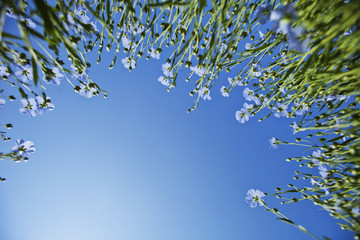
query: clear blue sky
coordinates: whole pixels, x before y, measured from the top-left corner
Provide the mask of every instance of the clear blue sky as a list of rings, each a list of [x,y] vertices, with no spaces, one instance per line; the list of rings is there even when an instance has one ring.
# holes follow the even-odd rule
[[[211,101],[201,101],[200,108],[189,114],[185,113],[195,100],[187,94],[194,82],[184,82],[186,70],[179,76],[176,88],[169,93],[157,79],[161,74],[161,66],[165,61],[166,51],[159,60],[141,60],[131,74],[119,62],[112,70],[108,70],[112,54],[105,53],[102,64],[96,65],[94,60],[89,76],[109,93],[107,100],[100,96],[86,99],[73,91],[72,87],[63,79],[60,86],[48,86],[47,92],[55,106],[55,110],[34,118],[18,114],[18,100],[9,103],[0,110],[2,121],[13,123],[14,128],[8,132],[13,138],[11,142],[1,146],[1,151],[9,149],[17,138],[33,141],[37,150],[27,163],[0,161],[1,175],[8,180],[0,185],[0,239],[9,240],[159,240],[259,240],[263,239],[294,240],[312,239],[296,228],[276,220],[274,215],[261,207],[251,209],[244,199],[248,190],[252,188],[274,193],[276,187],[285,187],[289,183],[297,183],[292,178],[297,167],[296,163],[286,163],[284,158],[303,155],[304,148],[280,146],[278,150],[269,149],[268,139],[272,137],[293,141],[295,137],[290,126],[293,119],[279,119],[273,117],[259,124],[257,116],[242,126],[235,120],[235,111],[241,109],[244,102],[242,95],[243,88],[237,87],[230,94],[229,98],[222,97],[219,88],[227,82],[227,75],[221,75],[220,82],[211,89]],[[351,239],[352,234],[341,230],[327,212],[309,202],[286,205],[281,205],[278,199],[268,196],[263,199],[272,207],[276,207],[288,217],[319,237],[323,235],[340,240]]]

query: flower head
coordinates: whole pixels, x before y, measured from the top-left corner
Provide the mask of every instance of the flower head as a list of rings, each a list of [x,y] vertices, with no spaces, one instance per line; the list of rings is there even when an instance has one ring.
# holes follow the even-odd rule
[[[208,87],[204,87],[199,90],[199,95],[202,99],[203,97],[203,100],[211,100],[210,93],[210,89]]]
[[[258,190],[250,189],[251,190],[248,190],[246,198],[245,196],[245,201],[249,204],[251,208],[255,208],[259,203],[259,206],[263,206],[262,199],[265,195],[262,191]]]
[[[51,111],[55,109],[54,103],[53,105],[51,102],[51,100],[48,96],[45,101],[41,96],[37,96],[35,97],[36,107],[36,112],[41,115],[46,111]]]
[[[55,67],[51,69],[51,74],[48,76],[44,76],[43,79],[45,82],[45,83],[49,84],[60,85],[60,81],[64,76],[65,75],[61,74],[58,68]]]
[[[3,77],[7,78],[10,74],[10,72],[9,72],[7,67],[3,66],[0,65],[0,78],[4,78]]]
[[[86,98],[90,98],[96,95],[98,95],[98,91],[93,85],[93,83],[86,84],[82,83],[80,86],[80,87],[77,92],[82,96]]]
[[[84,78],[86,74],[86,72],[85,71],[81,72],[80,72],[78,68],[77,69],[73,63],[71,66],[70,64],[71,73],[72,77],[76,79],[80,79],[80,80],[84,79]]]
[[[172,78],[173,76],[173,71],[171,66],[170,63],[166,62],[166,63],[162,65],[162,70],[165,76],[169,78]]]
[[[222,86],[220,90],[220,91],[222,94],[222,96],[227,97],[229,97],[229,90],[224,86]]]
[[[158,60],[159,58],[160,60],[160,53],[156,50],[153,48],[152,47],[149,51],[150,56],[153,58]]]
[[[190,68],[190,70],[200,77],[204,77],[208,72],[205,68],[206,67],[197,66],[193,67],[192,65]]]
[[[259,24],[264,24],[269,20],[270,16],[270,12],[272,9],[271,5],[270,4],[268,5],[262,4],[256,8],[255,12],[254,13],[255,18],[258,18],[258,21],[261,23]]]
[[[328,174],[328,169],[325,167],[327,166],[321,165],[318,166],[319,173],[322,177],[323,178],[327,178]]]
[[[20,102],[20,107],[19,111],[21,114],[28,115],[33,117],[36,116],[37,112],[37,105],[38,105],[34,98],[30,98],[28,99],[21,99]]]
[[[170,85],[169,78],[168,77],[160,76],[158,79],[158,81],[164,85],[165,86],[169,87]]]
[[[18,139],[15,144],[16,145],[11,148],[11,151],[17,154],[22,157],[27,158],[29,154],[34,153],[36,149],[34,147],[34,143],[30,141],[25,141],[22,139]]]
[[[278,148],[279,142],[277,138],[273,137],[270,139],[269,140],[270,148],[273,149],[277,149]]]
[[[130,70],[134,69],[136,67],[135,62],[136,61],[128,57],[126,57],[122,59],[122,63],[124,66],[126,68]]]
[[[277,103],[276,106],[273,107],[272,110],[274,112],[274,116],[278,118],[282,117],[280,116],[286,117],[288,113],[287,111],[287,107],[286,105],[281,103]]]
[[[23,82],[28,82],[33,80],[33,70],[31,66],[29,65],[25,66],[20,66],[18,71],[15,72],[15,76]]]

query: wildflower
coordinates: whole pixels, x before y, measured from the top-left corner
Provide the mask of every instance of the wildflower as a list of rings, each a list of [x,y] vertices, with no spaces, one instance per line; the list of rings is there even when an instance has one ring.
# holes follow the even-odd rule
[[[230,83],[232,86],[239,85],[237,86],[242,86],[241,77],[242,76],[239,76],[234,79],[229,77],[228,78],[229,85]]]
[[[71,66],[70,64],[71,73],[72,77],[76,79],[80,79],[80,80],[84,79],[85,75],[86,75],[85,71],[84,71],[80,73],[80,70],[79,72],[78,67],[77,69],[73,63]]]
[[[250,116],[250,114],[247,110],[246,112],[246,109],[241,109],[240,111],[236,111],[235,116],[237,121],[238,121],[243,124],[244,123],[249,120]]]
[[[317,186],[321,184],[312,178],[311,179],[311,183],[312,185],[316,185]]]
[[[18,16],[13,13],[11,9],[7,8],[6,10],[6,14],[7,16],[16,20],[18,19]]]
[[[328,174],[328,169],[325,167],[327,166],[321,165],[318,166],[319,173],[322,177],[323,178],[327,178]]]
[[[41,115],[47,110],[50,111],[54,110],[55,107],[53,103],[52,105],[50,98],[48,96],[45,101],[41,96],[37,96],[35,97],[36,107],[36,112]]]
[[[61,74],[59,70],[57,70],[59,69],[55,67],[51,69],[51,73],[52,72],[50,76],[46,76],[46,78],[44,75],[43,81],[44,79],[45,83],[50,84],[60,85],[60,81],[64,76],[65,75]]]
[[[199,90],[199,95],[202,99],[203,97],[203,100],[211,100],[210,93],[210,89],[207,88],[209,87],[204,87]]]
[[[264,35],[266,35],[260,31],[259,30],[259,35],[261,39],[264,39]]]
[[[28,82],[33,80],[33,70],[31,66],[29,65],[25,66],[20,66],[20,68],[19,70],[15,72],[15,76],[23,82]]]
[[[165,76],[171,78],[173,77],[173,71],[171,66],[170,63],[166,62],[166,63],[162,65],[162,70]]]
[[[278,148],[279,142],[277,138],[273,137],[270,139],[269,140],[270,148],[273,149],[277,149]]]
[[[313,151],[312,156],[315,158],[320,158],[322,153],[322,151],[320,150],[315,150],[317,151]]]
[[[206,71],[205,67],[197,66],[193,67],[190,67],[190,70],[200,77],[206,76],[205,75],[209,72],[207,71]]]
[[[160,53],[158,51],[153,48],[152,47],[149,51],[150,56],[155,59],[160,59]]]
[[[307,112],[309,108],[308,107],[305,103],[302,103],[300,106],[297,102],[297,104],[294,104],[296,105],[292,107],[292,111],[294,111],[297,107],[297,110],[295,112],[296,115],[302,115],[306,112]]]
[[[287,4],[277,9],[272,11],[270,15],[270,20],[272,21],[276,21],[273,30],[278,33],[288,34],[290,31],[291,26],[292,22],[296,20],[297,18],[297,12],[294,8],[293,4]]]
[[[254,13],[255,18],[258,18],[258,21],[261,23],[259,24],[264,24],[269,20],[270,16],[270,12],[272,9],[271,5],[268,5],[262,4],[256,8],[255,12]]]
[[[87,9],[86,8],[82,6],[78,6],[76,10],[75,11],[76,16],[78,20],[79,21],[84,24],[88,24],[89,20],[90,20],[88,16],[86,15],[87,11]]]
[[[20,107],[19,112],[22,114],[26,115],[26,114],[33,117],[36,116],[37,112],[37,105],[38,105],[34,98],[31,98],[27,99],[21,99],[20,102]]]
[[[245,88],[243,92],[243,96],[246,100],[250,101],[254,100],[255,91],[254,93],[254,91],[249,89],[250,88]]]
[[[309,50],[308,45],[310,41],[310,38],[306,38],[305,40],[301,41],[300,38],[304,33],[304,29],[301,27],[294,27],[296,28],[291,28],[291,30],[288,34],[289,40],[289,48],[293,50],[296,50],[300,52],[306,52]]]
[[[248,190],[246,198],[245,196],[245,201],[249,204],[251,208],[255,208],[259,203],[259,206],[263,206],[262,199],[265,195],[264,193],[259,190],[250,189],[251,190]]]
[[[227,97],[229,97],[229,93],[228,89],[224,86],[222,86],[220,90],[220,91],[222,94],[222,96]]]
[[[34,153],[36,149],[34,147],[34,143],[30,141],[24,141],[23,139],[19,139],[16,141],[16,145],[11,148],[11,151],[19,155],[24,158],[27,158],[29,154],[30,154]]]
[[[6,102],[6,100],[1,98],[0,99],[0,108],[4,106]]]
[[[126,68],[130,70],[135,68],[136,67],[135,62],[136,61],[128,57],[126,57],[122,59],[122,63],[124,66]]]
[[[130,32],[131,32],[135,35],[140,34],[145,31],[145,27],[141,24],[136,23],[134,26],[130,26],[130,30],[129,28]]]
[[[258,64],[252,64],[252,67],[250,69],[249,74],[254,77],[260,77],[262,73],[261,74],[262,69],[260,65]]]
[[[248,43],[247,43],[246,42],[245,47],[246,50],[254,48],[252,46],[252,44]]]
[[[93,84],[89,83],[91,84],[86,84],[82,83],[79,88],[78,93],[82,96],[86,98],[91,98],[93,96],[98,95],[98,91],[94,86],[93,88]]]
[[[270,20],[275,22],[273,29],[275,32],[280,33],[287,34],[289,38],[289,48],[301,52],[305,52],[309,50],[307,46],[310,41],[309,37],[305,41],[301,41],[299,38],[304,32],[304,28],[300,27],[291,28],[292,23],[297,19],[297,12],[294,8],[293,4],[288,4],[281,7],[276,10],[272,11],[270,16]]]
[[[296,133],[299,127],[295,121],[289,126],[292,127],[293,131],[293,134],[297,134]]]
[[[160,76],[158,79],[158,81],[164,85],[164,86],[169,87],[170,85],[170,83],[168,77]]]
[[[3,66],[0,66],[0,77],[3,77],[1,78],[6,77],[7,78],[10,74],[10,72],[9,72],[7,67]]]
[[[21,18],[21,21],[24,21],[27,26],[32,29],[36,28],[36,24],[29,18]]]
[[[282,115],[283,117],[287,116],[288,112],[287,111],[287,106],[281,103],[277,103],[276,106],[273,107],[272,110],[275,114],[274,115],[275,117],[280,118]]]
[[[131,50],[133,46],[133,44],[130,39],[129,39],[126,37],[122,37],[122,39],[121,39],[123,47],[129,50]]]

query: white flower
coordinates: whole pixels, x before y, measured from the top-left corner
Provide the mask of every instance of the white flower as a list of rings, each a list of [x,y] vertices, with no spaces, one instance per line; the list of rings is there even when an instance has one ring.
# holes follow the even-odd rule
[[[311,183],[312,185],[316,185],[317,186],[321,184],[312,178],[311,179]]]
[[[36,24],[29,18],[21,18],[21,21],[24,21],[28,27],[32,29],[36,28]]]
[[[28,82],[33,80],[33,70],[31,66],[29,65],[25,66],[20,66],[19,70],[15,72],[15,76],[23,82]]]
[[[241,77],[239,76],[240,77],[236,77],[235,79],[228,77],[228,80],[229,84],[233,85],[231,86],[239,85],[237,86],[242,86]]]
[[[297,107],[297,110],[295,112],[296,115],[302,115],[307,111],[308,111],[309,108],[308,107],[305,103],[302,103],[300,106],[297,102],[297,104],[294,104],[296,105],[292,107],[292,111],[294,111]]]
[[[281,103],[277,103],[276,106],[273,107],[272,110],[274,112],[274,116],[278,118],[282,117],[280,116],[286,117],[288,113],[287,110],[287,106]]]
[[[8,70],[7,67],[3,66],[0,66],[0,77],[5,77],[3,76],[8,77],[10,74]]]
[[[162,70],[165,76],[169,78],[172,78],[173,76],[173,71],[171,66],[170,63],[166,62],[166,63],[162,65]]]
[[[133,45],[133,44],[130,39],[129,39],[126,37],[122,37],[122,39],[121,39],[123,47],[129,49],[127,50],[131,50]]]
[[[250,101],[254,100],[254,93],[255,95],[254,91],[249,89],[250,88],[245,88],[243,92],[243,96],[246,100]]]
[[[203,97],[203,100],[211,100],[210,93],[210,89],[206,88],[208,87],[203,87],[203,88],[199,90],[199,95],[202,99]]]
[[[269,139],[270,147],[272,149],[277,149],[279,144],[278,138],[277,140],[275,137],[271,137],[273,138]]]
[[[168,78],[163,76],[160,76],[158,79],[159,82],[168,87],[169,85],[170,87],[170,83]]]
[[[229,97],[229,93],[228,89],[224,86],[222,86],[220,90],[220,91],[222,94],[222,96],[227,97]]]
[[[90,87],[90,84],[81,84],[80,89],[78,92],[80,95],[86,98],[90,98],[98,94],[98,90],[96,88],[92,87]]]
[[[126,68],[130,70],[135,68],[136,67],[135,62],[136,61],[128,57],[124,57],[126,58],[122,59],[122,63],[124,66]]]
[[[245,48],[246,50],[251,49],[253,48],[251,44],[250,43],[246,43],[245,46]]]
[[[245,201],[250,204],[250,207],[253,208],[255,208],[259,203],[259,206],[263,206],[262,199],[265,195],[264,193],[259,190],[250,189],[247,193],[247,196],[245,197]]]
[[[327,170],[326,166],[323,165],[319,165],[318,168],[319,172],[322,177],[323,178],[327,178],[328,174],[328,168]]]
[[[150,56],[155,59],[160,59],[160,53],[158,51],[153,48],[152,47],[149,51]]]
[[[293,131],[293,134],[296,134],[296,132],[299,127],[295,121],[289,126],[292,127]]]
[[[205,75],[209,72],[207,71],[206,71],[205,67],[203,67],[197,66],[193,67],[191,65],[190,70],[193,72],[200,77],[206,76]]]

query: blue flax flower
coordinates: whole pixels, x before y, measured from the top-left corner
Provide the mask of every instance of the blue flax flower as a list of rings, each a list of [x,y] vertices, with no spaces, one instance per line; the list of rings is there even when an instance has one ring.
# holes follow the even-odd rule
[[[287,4],[271,12],[270,19],[272,21],[276,21],[272,30],[278,33],[287,34],[289,38],[289,49],[296,50],[300,52],[305,52],[309,50],[307,45],[310,41],[309,37],[303,41],[300,40],[300,36],[304,34],[304,29],[301,27],[297,27],[293,28],[291,27],[293,23],[297,18],[297,12],[294,8],[293,4]]]
[[[258,190],[250,189],[251,190],[248,190],[246,198],[245,196],[245,201],[249,204],[251,208],[255,208],[259,203],[259,206],[263,206],[262,199],[265,195],[262,191]]]
[[[278,148],[279,142],[277,138],[273,137],[270,139],[269,140],[270,148],[273,149],[277,149]]]
[[[269,20],[270,16],[270,12],[272,9],[271,5],[268,5],[262,4],[255,10],[254,15],[256,19],[257,17],[260,23],[260,24],[264,24]]]
[[[11,151],[15,153],[24,158],[27,158],[29,154],[33,153],[37,150],[34,147],[34,143],[30,141],[24,141],[23,139],[19,139],[16,141],[16,145],[11,148]]]

